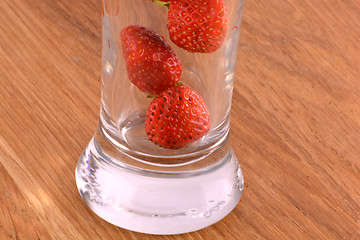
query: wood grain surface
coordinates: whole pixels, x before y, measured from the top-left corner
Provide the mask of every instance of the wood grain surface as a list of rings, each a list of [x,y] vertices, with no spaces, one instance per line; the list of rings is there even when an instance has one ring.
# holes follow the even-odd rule
[[[295,0],[261,1],[247,0],[242,24],[231,118],[231,141],[245,175],[245,188],[243,196],[234,211],[221,221],[208,228],[188,234],[169,236],[146,235],[125,230],[105,222],[89,210],[77,192],[74,173],[78,158],[94,133],[99,116],[101,79],[101,2],[96,0],[1,0],[0,6],[0,239],[344,239],[353,240],[360,239],[360,15],[360,0]]]

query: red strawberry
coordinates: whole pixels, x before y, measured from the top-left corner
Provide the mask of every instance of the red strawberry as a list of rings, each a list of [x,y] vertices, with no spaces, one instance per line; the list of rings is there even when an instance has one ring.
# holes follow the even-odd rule
[[[149,140],[165,148],[176,149],[180,149],[204,136],[210,130],[210,116],[206,105],[201,96],[191,88],[185,85],[181,85],[179,86],[173,86],[162,93],[157,97],[153,99],[147,110],[145,122],[145,130]]]
[[[171,40],[180,47],[185,49],[190,52],[210,53],[216,51],[222,44],[226,35],[227,23],[227,14],[224,0],[171,0],[170,2],[168,16],[168,27]]]
[[[167,43],[165,39],[150,29],[137,25],[131,25],[121,30],[121,41],[124,59],[125,59],[128,76],[132,83],[138,87],[141,91],[153,94],[158,94],[170,87],[175,85],[179,81],[182,70],[181,62],[175,53]]]

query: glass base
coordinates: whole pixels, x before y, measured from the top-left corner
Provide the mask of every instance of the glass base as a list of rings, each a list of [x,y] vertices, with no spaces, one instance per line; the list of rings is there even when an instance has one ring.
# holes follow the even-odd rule
[[[201,229],[213,224],[228,215],[239,201],[243,190],[243,176],[236,157],[227,141],[215,150],[211,150],[208,154],[184,164],[155,164],[144,162],[116,149],[97,132],[81,156],[76,169],[76,181],[81,196],[85,202],[98,216],[111,223],[123,228],[138,232],[153,234],[177,234],[189,232]]]

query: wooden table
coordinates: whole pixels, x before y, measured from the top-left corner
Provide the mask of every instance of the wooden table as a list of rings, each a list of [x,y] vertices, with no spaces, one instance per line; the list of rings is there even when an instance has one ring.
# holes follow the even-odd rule
[[[81,200],[75,184],[74,171],[79,156],[94,133],[99,115],[101,76],[101,2],[94,0],[1,0],[0,5],[0,202],[0,239],[347,239],[351,240],[360,239],[360,0],[312,0],[246,1],[238,57],[231,121],[232,144],[241,164],[245,178],[244,195],[234,211],[223,220],[210,227],[193,233],[171,236],[154,236],[131,232],[114,226],[97,217]]]

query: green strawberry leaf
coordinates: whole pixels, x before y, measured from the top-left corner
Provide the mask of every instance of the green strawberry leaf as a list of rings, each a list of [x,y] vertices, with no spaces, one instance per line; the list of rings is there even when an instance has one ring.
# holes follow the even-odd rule
[[[156,4],[161,5],[159,6],[164,6],[168,8],[169,8],[169,2],[165,2],[158,0],[156,0],[152,1]]]

